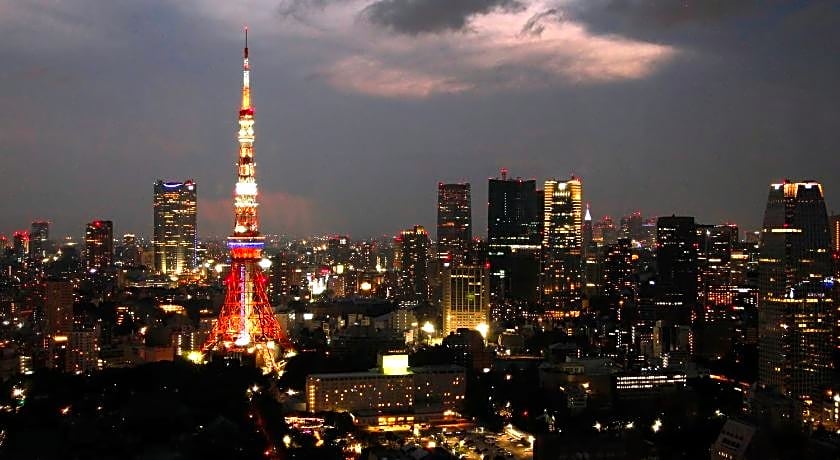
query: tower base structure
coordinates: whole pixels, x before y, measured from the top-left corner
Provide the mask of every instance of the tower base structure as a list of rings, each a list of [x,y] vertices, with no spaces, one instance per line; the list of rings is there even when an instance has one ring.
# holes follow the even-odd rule
[[[269,302],[266,290],[267,278],[259,264],[264,241],[262,237],[230,237],[228,243],[231,253],[231,263],[230,272],[225,281],[226,295],[217,320],[203,347],[204,352],[220,353],[232,357],[252,356],[255,363],[265,373],[282,372],[287,359],[294,355],[293,346],[279,323]]]

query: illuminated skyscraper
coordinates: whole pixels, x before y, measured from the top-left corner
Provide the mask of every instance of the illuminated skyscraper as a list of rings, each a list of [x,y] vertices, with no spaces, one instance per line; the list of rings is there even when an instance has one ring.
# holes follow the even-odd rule
[[[501,177],[488,179],[488,257],[490,265],[490,284],[492,294],[500,299],[536,301],[538,292],[539,266],[539,257],[542,239],[542,194],[536,189],[536,180],[526,180],[521,178],[509,179],[505,168],[501,170]]]
[[[602,245],[614,244],[616,242],[618,235],[618,231],[613,220],[610,216],[604,216],[601,220],[593,223],[593,240]]]
[[[47,366],[54,368],[64,369],[66,356],[71,335],[73,331],[73,322],[74,290],[71,281],[56,279],[45,280],[44,291],[44,307],[46,320],[45,337],[45,344],[48,354]]]
[[[116,248],[116,257],[118,262],[123,266],[127,266],[132,267],[141,265],[142,261],[142,249],[138,243],[136,235],[132,234],[123,234],[122,241]]]
[[[155,270],[162,274],[176,275],[189,272],[197,266],[197,236],[196,232],[197,212],[197,187],[194,181],[176,182],[159,180],[154,183],[154,256]]]
[[[738,227],[730,224],[722,225],[697,225],[698,247],[698,270],[700,283],[698,293],[698,302],[704,308],[704,321],[715,321],[731,316],[731,309],[737,293],[737,289],[743,278],[737,267],[732,261],[732,255],[738,243]]]
[[[603,294],[609,298],[611,306],[620,302],[627,303],[635,301],[635,282],[633,278],[632,243],[629,238],[619,238],[615,244],[608,245],[604,248],[603,273]]]
[[[400,255],[400,297],[405,300],[424,301],[429,300],[429,269],[428,256],[430,245],[428,234],[423,226],[416,225],[411,229],[404,230],[397,238]]]
[[[72,283],[69,281],[57,279],[50,279],[45,281],[44,292],[44,304],[46,320],[46,329],[47,335],[53,338],[58,337],[64,337],[59,340],[66,340],[73,328],[73,317],[74,291]]]
[[[635,242],[639,242],[644,239],[643,228],[643,219],[640,211],[635,211],[629,215],[622,217],[620,224],[620,237],[627,238]]]
[[[589,247],[593,242],[593,228],[592,217],[590,211],[589,204],[586,205],[582,230],[582,245],[584,253],[588,252],[590,248]]]
[[[29,236],[29,254],[31,258],[38,260],[45,258],[48,249],[49,239],[49,222],[45,221],[32,221]]]
[[[13,246],[12,246],[14,257],[18,262],[23,262],[29,254],[29,249],[30,237],[28,232],[24,231],[16,231],[13,235]]]
[[[832,327],[835,317],[832,295],[833,282],[825,279],[831,275],[830,240],[826,208],[821,184],[814,181],[793,182],[786,181],[771,185],[761,234],[759,268],[759,384],[793,398],[802,399],[813,399],[820,387],[831,382],[832,364]]]
[[[693,312],[697,304],[698,280],[698,268],[697,253],[698,247],[696,225],[693,217],[683,216],[666,216],[657,218],[656,253],[656,260],[658,276],[656,284],[658,293],[656,302],[667,319],[671,320],[678,324],[686,325],[690,323]]]
[[[840,252],[840,215],[831,215],[829,220],[830,224],[831,245],[832,251],[836,252],[836,253]]]
[[[546,180],[544,184],[544,219],[542,249],[542,273],[541,284],[542,302],[548,310],[579,310],[581,295],[581,268],[583,215],[582,210],[582,181],[574,176],[566,181],[560,181],[553,179]]]
[[[489,282],[486,269],[481,266],[464,266],[445,269],[443,279],[443,332],[444,337],[460,328],[464,328],[477,330],[486,336],[488,329],[490,308],[489,289]]]
[[[472,237],[472,221],[470,183],[453,183],[449,184],[439,183],[438,188],[437,237],[437,247],[438,257],[444,264],[448,263],[453,266],[462,265],[466,257]]]
[[[281,371],[285,361],[281,360],[292,352],[292,346],[278,321],[268,300],[267,289],[268,279],[261,266],[264,238],[259,232],[256,173],[254,158],[254,111],[250,96],[250,71],[246,31],[246,37],[243,62],[243,82],[238,134],[239,150],[237,169],[238,180],[235,187],[235,224],[232,236],[228,237],[231,263],[229,274],[225,280],[226,294],[219,316],[203,347],[204,351],[213,351],[231,356],[253,356],[257,365],[265,372]]]
[[[100,270],[112,267],[114,260],[113,225],[112,221],[95,220],[87,224],[85,239],[85,267],[89,270]]]

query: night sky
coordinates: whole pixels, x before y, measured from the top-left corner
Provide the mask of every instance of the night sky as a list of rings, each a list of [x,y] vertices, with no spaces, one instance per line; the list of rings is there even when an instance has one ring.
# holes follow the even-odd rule
[[[0,234],[26,228],[34,217],[53,221],[53,237],[82,234],[84,223],[94,218],[114,219],[116,235],[131,231],[150,236],[154,179],[196,179],[199,187],[199,234],[226,235],[232,227],[232,198],[244,23],[250,27],[253,96],[256,109],[256,152],[263,232],[300,235],[344,232],[354,237],[390,234],[415,223],[434,227],[437,181],[471,181],[476,232],[485,233],[487,179],[506,166],[513,176],[536,178],[581,176],[594,218],[640,210],[646,215],[688,214],[707,224],[730,220],[746,228],[760,226],[769,184],[784,177],[816,179],[824,183],[830,212],[840,206],[840,2],[713,0],[309,0],[66,0],[0,0]]]

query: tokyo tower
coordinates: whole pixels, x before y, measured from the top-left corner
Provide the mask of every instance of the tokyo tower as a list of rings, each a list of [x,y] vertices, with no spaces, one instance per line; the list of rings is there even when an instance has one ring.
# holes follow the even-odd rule
[[[236,356],[253,355],[257,365],[265,372],[282,371],[286,358],[294,354],[292,345],[273,313],[266,291],[267,278],[260,265],[264,240],[258,229],[256,167],[254,160],[254,111],[250,97],[250,70],[246,27],[243,66],[243,81],[241,106],[239,112],[239,132],[238,181],[235,187],[235,224],[232,236],[227,239],[231,259],[230,272],[225,280],[226,295],[217,320],[203,347],[203,352],[213,352]]]

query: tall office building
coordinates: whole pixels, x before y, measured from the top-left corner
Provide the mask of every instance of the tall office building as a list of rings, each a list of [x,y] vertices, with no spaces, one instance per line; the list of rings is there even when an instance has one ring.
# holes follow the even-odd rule
[[[603,275],[603,293],[610,301],[611,306],[620,302],[627,303],[635,301],[635,282],[633,276],[632,243],[629,238],[619,238],[616,244],[608,245],[604,248],[604,258],[602,271]]]
[[[584,253],[588,252],[594,240],[592,217],[590,211],[589,204],[587,204],[584,216],[582,231],[582,245]]]
[[[46,333],[50,338],[63,337],[65,341],[72,331],[73,327],[73,319],[74,291],[72,283],[70,281],[58,279],[49,279],[45,281],[44,290],[44,305],[46,321]]]
[[[618,237],[618,231],[613,220],[610,216],[604,216],[601,220],[593,223],[593,240],[602,245],[614,244]]]
[[[181,182],[157,180],[154,185],[154,258],[155,270],[161,273],[175,275],[189,272],[197,266],[197,187],[194,181],[189,180]]]
[[[428,255],[430,247],[429,235],[423,226],[416,225],[411,229],[404,230],[397,238],[398,248],[400,252],[400,290],[401,296],[404,300],[425,301],[429,300],[429,268]]]
[[[593,240],[593,224],[589,206],[587,203],[585,211],[582,230],[582,281],[584,294],[589,298],[599,293],[602,285],[602,261],[601,252],[597,242]]]
[[[460,328],[479,330],[485,336],[488,329],[490,309],[489,288],[489,282],[486,269],[481,266],[448,267],[444,272],[443,283],[443,334],[446,335]]]
[[[448,184],[438,183],[437,241],[436,239],[438,257],[443,264],[449,263],[452,267],[464,264],[472,237],[471,191],[469,183],[452,183]]]
[[[581,296],[581,268],[583,215],[582,210],[582,181],[574,176],[567,181],[546,180],[544,184],[544,204],[541,287],[542,302],[548,310],[579,310]]]
[[[30,237],[28,232],[24,231],[15,231],[13,235],[13,243],[12,248],[14,257],[17,262],[24,262],[29,254],[29,249]]]
[[[644,239],[643,228],[643,219],[640,211],[635,211],[629,215],[622,217],[620,224],[620,237],[627,238],[635,242],[639,242]]]
[[[731,307],[735,300],[739,285],[744,279],[736,262],[732,262],[732,255],[738,244],[738,227],[731,224],[721,225],[697,225],[698,247],[698,266],[699,280],[698,301],[703,307],[703,321],[712,322],[731,316]]]
[[[45,221],[32,221],[29,234],[29,254],[32,259],[41,260],[46,257],[49,241],[49,222]]]
[[[136,235],[132,234],[123,234],[122,241],[116,248],[116,258],[119,263],[124,266],[134,267],[142,264],[142,248],[137,240]]]
[[[829,219],[830,227],[830,237],[832,251],[836,252],[840,252],[840,215],[831,215]]]
[[[831,273],[830,235],[822,185],[814,181],[793,182],[787,180],[770,186],[760,241],[759,278],[759,384],[792,398],[801,399],[812,399],[821,386],[830,383],[832,368],[831,344],[832,340],[831,326],[835,320],[831,289],[833,283],[825,280]]]
[[[508,178],[506,169],[502,169],[500,178],[489,178],[488,223],[488,237],[487,241],[491,291],[498,299],[536,301],[538,292],[539,257],[542,238],[542,205],[541,192],[536,189],[536,180],[512,179]]]
[[[74,290],[71,281],[56,279],[47,279],[44,286],[44,306],[46,322],[44,344],[47,351],[47,366],[51,368],[65,369],[68,346],[73,329],[74,317],[73,311],[74,301]]]
[[[672,320],[678,324],[689,324],[696,308],[698,287],[697,235],[695,222],[693,217],[681,216],[667,216],[657,218],[656,251],[656,261],[658,276],[657,284],[658,290],[656,302],[666,319]]]
[[[100,270],[111,267],[114,261],[113,225],[112,221],[95,220],[87,224],[85,239],[85,267],[89,270]]]

